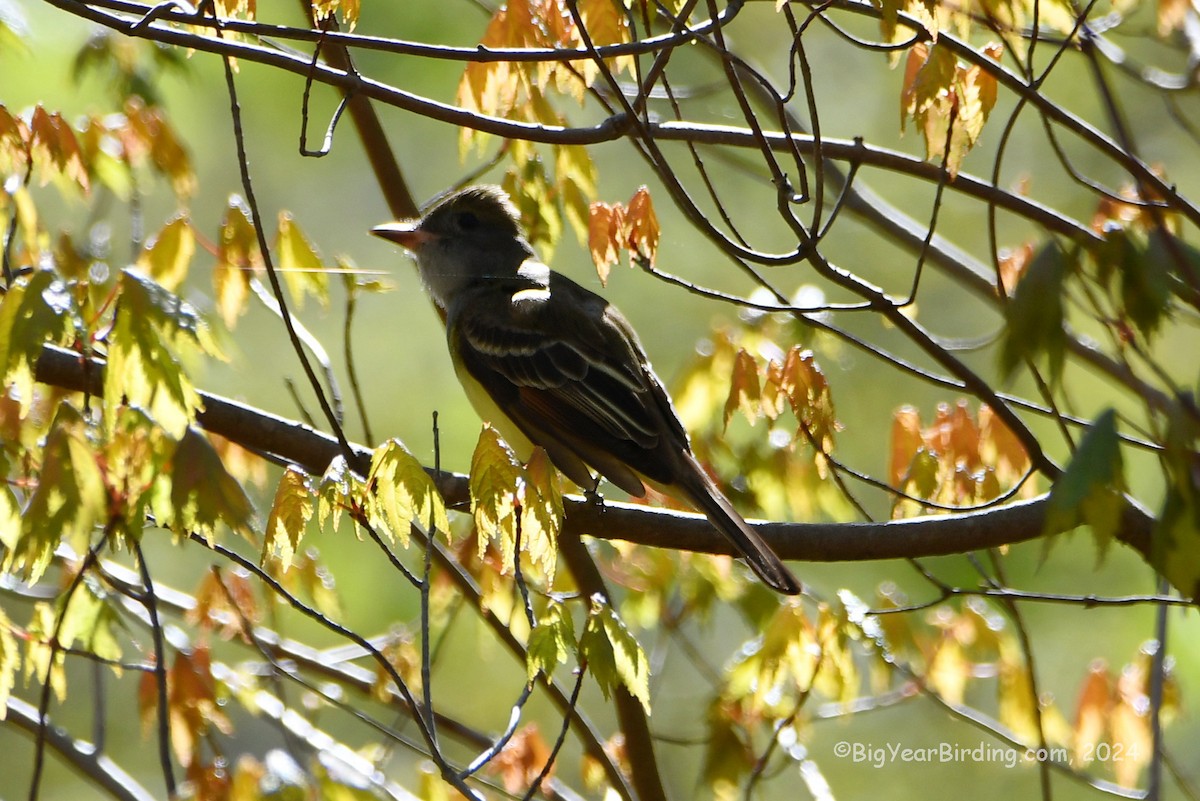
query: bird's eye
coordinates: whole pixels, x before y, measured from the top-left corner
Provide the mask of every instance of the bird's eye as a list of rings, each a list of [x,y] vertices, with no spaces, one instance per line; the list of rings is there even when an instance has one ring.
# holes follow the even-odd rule
[[[480,221],[478,217],[475,213],[469,211],[461,212],[457,215],[457,222],[460,229],[466,231],[470,231],[478,228]]]

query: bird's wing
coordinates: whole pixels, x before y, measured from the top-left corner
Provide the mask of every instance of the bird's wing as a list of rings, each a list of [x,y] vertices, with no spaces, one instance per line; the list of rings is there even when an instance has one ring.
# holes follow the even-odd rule
[[[687,446],[686,434],[671,409],[666,395],[648,367],[646,356],[626,320],[601,297],[553,272],[544,284],[494,282],[479,291],[504,295],[476,296],[455,310],[455,348],[464,367],[530,440],[549,449],[548,437],[569,445],[575,456],[627,489],[636,485],[613,474],[618,463],[663,484],[671,483],[674,462],[664,451]]]

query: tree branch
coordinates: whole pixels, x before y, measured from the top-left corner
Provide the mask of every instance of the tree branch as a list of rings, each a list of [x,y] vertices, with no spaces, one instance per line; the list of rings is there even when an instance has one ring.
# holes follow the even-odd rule
[[[856,561],[948,555],[1024,542],[1042,536],[1048,496],[977,511],[882,522],[829,523],[757,522],[754,527],[782,558],[817,562]],[[650,546],[715,554],[731,554],[728,544],[701,515],[607,501],[601,506],[581,498],[565,498],[567,535],[621,540]],[[252,450],[273,456],[319,476],[341,451],[336,439],[295,421],[279,417],[223,397],[201,392],[204,409],[197,416],[198,425]],[[34,373],[37,381],[72,390],[101,394],[104,364],[96,359],[89,360],[67,349],[45,346]],[[1116,537],[1152,564],[1152,530],[1156,520],[1142,508],[1127,503]],[[465,475],[430,471],[449,506],[469,503],[468,479]],[[365,476],[370,464],[370,449],[353,443],[354,469]],[[1192,588],[1179,588],[1187,596]]]
[[[68,764],[91,782],[91,786],[101,788],[111,796],[124,801],[155,801],[155,797],[107,756],[97,752],[93,746],[70,736],[65,730],[39,718],[35,707],[15,697],[8,697],[7,702],[5,723],[13,725],[31,736],[42,737],[46,745]]]

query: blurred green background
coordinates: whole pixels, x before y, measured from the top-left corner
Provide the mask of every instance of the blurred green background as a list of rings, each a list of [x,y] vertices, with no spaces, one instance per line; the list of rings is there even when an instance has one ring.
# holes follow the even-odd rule
[[[375,438],[398,437],[425,463],[433,462],[432,414],[439,413],[442,466],[465,473],[480,426],[450,371],[441,329],[406,257],[366,232],[389,217],[348,119],[343,120],[330,155],[319,160],[298,155],[302,79],[243,62],[237,76],[255,192],[265,216],[287,208],[324,256],[347,255],[362,269],[387,271],[393,292],[361,296],[354,322],[355,356]],[[1036,770],[966,762],[876,767],[834,755],[837,741],[922,747],[948,742],[967,748],[990,739],[923,700],[911,699],[872,713],[812,724],[808,748],[838,798],[970,797],[981,801],[1035,796]],[[0,0],[0,7],[26,20],[28,53],[0,47],[0,102],[15,112],[39,102],[68,116],[115,108],[101,77],[71,80],[71,60],[93,29],[69,14],[33,0]],[[913,404],[930,420],[936,404],[958,398],[903,376],[826,336],[810,342],[831,383],[843,430],[837,452],[843,462],[871,475],[885,476],[892,411],[902,403]],[[1031,603],[1024,607],[1042,688],[1071,715],[1076,691],[1095,657],[1123,666],[1154,633],[1151,607],[1089,610]],[[228,194],[241,192],[221,63],[197,52],[183,74],[166,74],[159,83],[171,121],[190,149],[201,190],[187,208],[198,229],[215,238]],[[886,70],[883,56],[849,48],[827,31],[808,38],[824,135],[854,137],[921,155],[925,145],[914,132],[898,138],[900,70]],[[278,318],[256,307],[223,342],[230,361],[194,366],[196,385],[285,416],[299,416],[284,383],[293,380],[310,412],[317,411]],[[675,290],[638,271],[617,268],[604,291],[633,321],[657,369],[670,385],[714,326],[736,321],[736,310]],[[439,659],[435,683],[440,704],[482,726],[502,727],[525,670],[471,626],[458,626]],[[1034,591],[1115,595],[1155,591],[1142,561],[1119,546],[1099,566],[1087,532],[1079,532],[1044,556],[1038,544],[1018,548],[1008,563],[1011,584]],[[348,622],[358,631],[377,634],[415,614],[415,600],[371,545],[343,536],[316,534],[313,538],[336,578]],[[411,0],[366,3],[358,31],[411,40],[472,46],[483,32],[488,16],[470,3]],[[441,191],[475,165],[459,161],[455,129],[382,106],[379,110],[414,193],[423,200]],[[1200,787],[1200,724],[1196,702],[1200,629],[1194,612],[1172,612],[1171,651],[1184,705],[1167,736],[1183,774]],[[659,265],[698,283],[742,293],[751,287],[679,216],[660,187],[650,182],[663,228]],[[642,642],[671,683],[655,682],[653,726],[665,739],[701,737],[703,680],[668,643]],[[1064,178],[1031,117],[1021,122],[1002,182],[1028,179],[1032,195],[1086,221],[1095,201]],[[851,219],[842,219],[823,247],[830,260],[898,294],[906,291],[914,259]],[[978,338],[995,332],[1001,321],[957,286],[927,269],[918,314],[941,337]],[[743,168],[709,161],[744,230],[757,244],[786,248],[786,232],[755,210],[773,207],[774,190],[760,167]],[[142,737],[127,678],[110,686],[107,751],[155,792],[162,792],[153,740]],[[796,565],[797,573],[825,598],[844,588],[870,600],[882,581],[893,581],[920,600],[931,591],[904,563]],[[461,68],[457,63],[363,53],[357,58],[364,73],[443,102],[452,102]],[[593,147],[601,200],[625,201],[651,174],[622,141]],[[735,48],[742,39],[768,70],[786,69],[786,30],[773,23],[771,3],[755,3],[731,33]],[[166,540],[146,543],[157,582],[187,590],[196,585],[212,558],[198,548],[179,549]],[[938,229],[980,259],[988,255],[983,205],[958,199],[944,208]],[[20,798],[27,792],[32,745],[12,728],[0,725],[0,799]],[[348,387],[341,355],[345,297],[337,285],[329,310],[309,302],[299,315],[333,355],[343,389]],[[930,213],[933,186],[866,169],[859,179],[920,220]],[[1142,140],[1147,162],[1163,161],[1185,194],[1200,192],[1200,169],[1185,148],[1165,135]],[[85,737],[92,720],[89,666],[72,665],[68,702],[53,707],[54,719]],[[700,750],[663,741],[660,761],[681,797],[704,795],[698,780]],[[83,236],[93,222],[84,201],[66,202],[48,186],[36,192],[50,229],[60,225]],[[1100,377],[1077,369],[1069,378],[1078,413],[1089,414],[1117,402]],[[554,255],[554,267],[599,292],[599,283],[585,250],[568,233]],[[914,350],[872,316],[846,314],[837,323],[906,357]],[[1170,369],[1194,366],[1200,353],[1193,328],[1182,326],[1161,345]],[[236,718],[238,746],[261,753],[280,744],[273,728],[243,716]],[[1152,505],[1159,501],[1158,472],[1149,456],[1129,458],[1131,488]],[[688,634],[721,655],[740,625],[731,612]],[[42,799],[86,798],[75,778],[53,762],[43,785]],[[211,311],[210,258],[201,252],[193,265],[187,299]],[[972,586],[978,576],[964,557],[925,560],[948,583]],[[147,234],[175,212],[175,200],[161,185],[144,200]],[[327,87],[316,87],[310,141],[318,140],[337,99]],[[736,124],[717,99],[700,94],[687,108],[695,119]],[[259,18],[300,24],[295,4],[277,0],[259,3]],[[964,168],[989,172],[997,135],[991,128]],[[115,266],[128,248],[127,216],[110,209]],[[1101,794],[1067,778],[1055,777],[1055,798],[1099,798]],[[1023,222],[1001,219],[1001,245],[1016,245],[1036,232]],[[1163,113],[1155,101],[1130,92],[1125,108],[1135,120]],[[719,77],[711,64],[684,52],[698,88]],[[808,798],[793,780],[768,783],[764,798]],[[1095,111],[1090,93],[1061,91],[1055,97],[1087,114]],[[287,633],[332,645],[328,635],[296,620]],[[792,291],[813,281],[802,269],[772,279]],[[1078,165],[1107,179],[1104,162],[1083,150]],[[990,374],[993,350],[965,356]],[[362,430],[348,403],[348,434],[361,442]],[[866,495],[873,513],[886,515],[882,498]],[[667,147],[684,170],[689,158],[681,147]],[[331,715],[330,732],[353,729]],[[585,697],[597,711],[599,694],[590,685]],[[1012,108],[1012,99],[1002,95],[996,114]],[[1052,423],[1036,420],[1034,429],[1049,435]],[[552,722],[553,711],[538,703],[537,713]],[[1069,87],[1072,73],[1065,69],[1055,79]],[[1183,798],[1169,781],[1166,798]],[[260,499],[265,510],[273,484]]]

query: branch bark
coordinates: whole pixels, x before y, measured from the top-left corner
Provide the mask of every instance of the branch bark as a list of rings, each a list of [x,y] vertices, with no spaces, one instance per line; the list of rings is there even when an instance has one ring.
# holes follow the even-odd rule
[[[816,562],[856,561],[948,555],[1018,543],[1042,537],[1048,496],[1043,495],[1033,499],[970,512],[881,522],[839,523],[757,522],[753,526],[782,558]],[[714,554],[731,554],[728,544],[701,515],[610,501],[600,505],[573,496],[565,499],[565,531],[568,536],[617,539],[649,546]],[[205,408],[197,415],[197,424],[246,448],[297,465],[318,476],[341,451],[336,438],[305,425],[220,396],[200,392]],[[75,391],[101,394],[104,363],[62,348],[46,346],[37,363],[35,374],[37,381]],[[1127,503],[1116,537],[1151,563],[1154,518],[1143,509]],[[469,504],[468,478],[464,475],[430,470],[448,506]],[[355,470],[365,475],[370,465],[370,449],[354,443]]]

